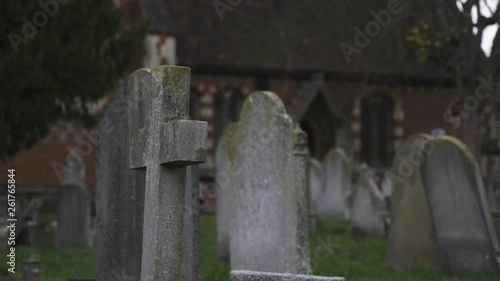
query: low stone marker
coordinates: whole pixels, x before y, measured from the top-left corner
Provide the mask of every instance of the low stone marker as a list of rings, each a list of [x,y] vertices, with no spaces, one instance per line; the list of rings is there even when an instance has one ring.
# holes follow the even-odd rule
[[[445,136],[440,138],[429,141],[425,147],[434,148],[433,152],[428,154],[420,167],[420,171],[432,218],[439,259],[439,266],[444,272],[459,273],[469,273],[500,272],[500,250],[479,169],[476,161],[465,145],[456,138]]]
[[[253,270],[271,272],[310,273],[308,241],[309,231],[306,167],[307,155],[307,139],[305,133],[301,131],[287,114],[282,102],[273,92],[255,92],[247,98],[242,108],[239,121],[234,133],[235,137],[226,147],[229,156],[230,175],[236,175],[235,170],[245,171],[237,176],[232,176],[231,183],[234,188],[231,192],[234,206],[232,213],[230,237],[231,270]]]
[[[383,195],[378,189],[373,181],[373,172],[364,162],[359,168],[359,174],[354,187],[352,196],[351,217],[352,231],[354,235],[367,236],[381,236],[385,234],[385,225],[383,215],[386,208],[385,199]]]
[[[75,160],[70,163],[66,163],[63,180],[58,200],[57,215],[57,228],[55,238],[55,244],[57,248],[90,247],[91,242],[90,237],[90,200],[88,191],[84,181],[85,167],[83,160],[77,153],[72,150],[68,153],[75,153]]]
[[[347,202],[347,198],[351,191],[351,173],[350,162],[344,150],[340,148],[332,148],[328,153],[323,162],[322,169],[323,167],[323,184],[324,184],[322,196],[322,200],[319,211],[320,215],[332,218],[341,219],[347,219],[349,216],[349,208]]]
[[[142,262],[141,273],[141,281],[166,280],[183,280],[185,270],[191,270],[191,263],[186,263],[184,255],[184,237],[185,231],[184,222],[185,208],[186,166],[206,162],[206,152],[207,126],[206,122],[188,120],[190,76],[190,69],[186,67],[172,66],[161,66],[151,70],[151,103],[149,119],[144,127],[135,129],[131,131],[130,158],[130,169],[146,169],[146,176]]]
[[[262,272],[252,271],[238,270],[234,270],[230,272],[230,281],[345,281],[345,278],[341,277],[324,277],[320,276],[306,275],[286,273],[278,273]]]

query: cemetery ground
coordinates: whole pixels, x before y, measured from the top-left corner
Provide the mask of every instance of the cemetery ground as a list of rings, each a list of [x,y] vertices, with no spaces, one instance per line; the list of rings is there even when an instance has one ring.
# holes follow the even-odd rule
[[[351,235],[349,221],[336,221],[321,218],[317,220],[316,231],[310,233],[310,252],[311,260],[315,259],[312,266],[314,275],[333,276],[343,276],[349,281],[402,281],[491,281],[498,280],[498,276],[477,275],[459,276],[445,275],[429,270],[422,269],[405,272],[396,272],[389,269],[384,265],[385,254],[387,246],[387,238],[356,238]],[[90,278],[95,278],[95,248],[83,248],[60,250],[55,250],[52,244],[44,244],[34,247],[17,247],[17,260],[22,261],[31,257],[41,260],[42,281],[66,281],[69,277]],[[216,217],[211,215],[202,215],[201,220],[201,251],[202,281],[225,281],[229,279],[229,265],[217,261],[216,226]],[[7,273],[6,265],[2,264],[0,268],[3,276]],[[329,243],[329,250],[316,250],[324,248],[325,243]],[[17,268],[16,272],[22,272],[22,268]],[[18,262],[19,267],[22,262]]]

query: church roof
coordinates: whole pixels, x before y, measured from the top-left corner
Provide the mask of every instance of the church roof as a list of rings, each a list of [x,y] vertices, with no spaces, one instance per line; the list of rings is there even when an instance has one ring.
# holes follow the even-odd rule
[[[368,46],[360,47],[355,45],[356,27],[364,30],[368,23],[376,21],[372,13],[387,9],[387,1],[364,0],[348,1],[308,0],[293,0],[241,1],[240,5],[230,6],[238,1],[216,0],[157,0],[167,2],[171,16],[176,25],[178,42],[177,49],[179,64],[190,66],[194,69],[198,67],[230,68],[234,70],[243,69],[277,69],[295,71],[309,71],[313,72],[332,71],[407,75],[411,76],[434,77],[445,75],[429,65],[409,62],[407,54],[413,52],[404,38],[409,19],[419,17],[409,13],[392,14],[390,24],[380,28],[380,32],[369,40]],[[349,63],[340,46],[343,42],[357,48],[359,52],[351,54]]]

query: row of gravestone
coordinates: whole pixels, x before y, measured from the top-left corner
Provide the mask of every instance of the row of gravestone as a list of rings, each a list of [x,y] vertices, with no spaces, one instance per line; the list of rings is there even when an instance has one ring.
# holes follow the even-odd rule
[[[398,270],[420,267],[426,267],[452,273],[491,272],[498,272],[500,267],[500,250],[499,241],[500,219],[493,219],[478,164],[462,142],[452,137],[446,136],[435,138],[425,134],[411,136],[399,147],[390,171],[384,177],[391,186],[380,191],[373,182],[373,171],[365,165],[361,165],[351,192],[346,191],[350,188],[348,160],[340,149],[332,149],[323,162],[323,170],[318,162],[313,160],[310,169],[310,186],[312,203],[316,200],[319,207],[316,211],[319,215],[341,218],[345,209],[350,211],[349,217],[354,231],[372,235],[383,234],[388,224],[384,221],[386,205],[383,198],[390,193],[390,218],[389,245],[387,251],[386,262],[389,267]],[[323,172],[333,176],[322,176],[322,189],[313,186],[318,184],[317,175]],[[337,200],[329,196],[328,192],[337,194]]]
[[[390,229],[389,246],[387,252],[387,265],[398,270],[423,266],[454,273],[487,272],[498,272],[500,263],[500,250],[496,233],[479,169],[475,161],[463,143],[454,138],[446,136],[434,139],[427,135],[417,135],[410,138],[401,145],[394,160],[392,170],[385,175],[385,183],[390,182],[394,191],[391,195]],[[359,167],[356,179],[351,189],[349,161],[341,149],[335,148],[329,152],[322,165],[316,160],[310,160],[308,178],[310,202],[310,214],[342,219],[350,218],[354,232],[371,235],[381,235],[387,232],[385,195],[374,182],[373,170],[364,164]],[[263,208],[272,213],[275,206],[282,206],[272,201],[272,192],[256,194],[259,185],[266,185],[267,178],[261,175],[248,179],[254,188],[244,189],[239,181],[241,176],[237,159],[234,155],[234,128],[230,127],[223,135],[216,151],[216,163],[218,180],[217,221],[219,259],[225,260],[230,259],[233,266],[235,246],[230,242],[237,233],[240,221],[251,221],[250,226],[258,228],[258,223],[251,219],[239,217],[236,212],[244,206],[257,217],[264,215],[258,211]],[[254,146],[262,141],[261,136],[256,135],[250,142]],[[253,154],[248,154],[249,159],[261,159]],[[267,153],[265,140],[261,149]],[[294,194],[293,185],[288,187],[290,192]],[[265,206],[258,206],[258,202],[264,202]]]
[[[387,195],[378,186],[375,182],[375,175],[374,170],[363,164],[357,169],[355,181],[352,182],[353,175],[350,161],[344,151],[340,148],[332,148],[327,154],[322,163],[315,159],[311,159],[308,171],[309,176],[310,212],[313,216],[318,216],[335,219],[347,219],[351,221],[354,234],[373,236],[380,236],[385,234],[386,228],[387,205],[386,200]]]
[[[197,164],[205,161],[207,131],[206,122],[188,121],[190,68],[175,66],[161,66],[151,70],[141,69],[129,76],[112,99],[99,128],[101,134],[98,146],[96,173],[97,232],[96,236],[97,280],[200,280],[198,183]],[[320,277],[300,274],[310,274],[308,246],[308,208],[306,174],[307,149],[306,136],[291,120],[278,97],[271,92],[258,92],[249,96],[242,108],[240,121],[232,129],[227,145],[227,169],[216,176],[227,178],[229,188],[239,192],[230,192],[229,199],[238,202],[237,208],[231,208],[231,281],[258,280],[344,280],[338,277]]]
[[[113,99],[99,128],[102,133],[98,146],[97,179],[97,280],[199,280],[199,213],[196,184],[196,165],[191,171],[185,166],[204,162],[206,150],[206,123],[187,120],[189,77],[189,68],[166,66],[150,70],[138,70],[120,86],[120,92]],[[226,181],[226,187],[219,190],[218,199],[226,197],[229,202],[228,209],[229,248],[233,280],[289,280],[297,276],[258,272],[287,272],[291,274],[309,273],[308,240],[309,211],[306,169],[307,159],[306,137],[291,120],[278,97],[268,91],[251,94],[243,106],[239,122],[229,128],[223,148],[226,159],[225,168],[217,171],[217,182]],[[437,246],[439,258],[445,259],[451,271],[483,270],[496,268],[498,243],[493,240],[491,223],[488,219],[479,186],[479,181],[469,180],[470,186],[460,189],[469,193],[451,193],[444,195],[438,191],[454,188],[455,175],[474,174],[477,170],[465,174],[464,169],[472,167],[465,156],[444,163],[445,170],[460,160],[464,167],[441,174],[436,174],[441,163],[437,160],[447,159],[450,147],[429,156],[425,164],[419,167],[426,182],[426,198],[432,214],[432,235]],[[456,229],[457,225],[446,221],[461,204],[468,207],[457,213],[467,219],[466,228]],[[370,169],[361,167],[356,186],[368,186]],[[394,206],[389,257],[392,249],[405,249],[399,246],[392,247],[398,220]],[[296,280],[339,280],[299,275]],[[372,197],[360,194],[360,205],[371,204]],[[445,197],[459,199],[442,202]],[[480,238],[468,235],[471,230]],[[476,209],[468,206],[474,201]],[[351,220],[357,215],[351,211]],[[481,221],[477,226],[470,222]],[[440,188],[431,189],[437,183]],[[468,182],[462,178],[459,183]]]

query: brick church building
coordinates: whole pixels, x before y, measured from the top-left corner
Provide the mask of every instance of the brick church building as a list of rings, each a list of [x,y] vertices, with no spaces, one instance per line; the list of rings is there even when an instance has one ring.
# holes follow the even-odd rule
[[[208,121],[208,161],[203,167],[204,177],[211,178],[214,166],[214,152],[218,139],[226,126],[238,119],[239,110],[246,96],[257,90],[268,90],[274,92],[282,99],[289,113],[307,133],[311,155],[321,161],[331,147],[338,146],[346,150],[355,164],[365,162],[376,169],[383,170],[390,167],[396,149],[403,139],[415,133],[429,133],[435,129],[443,129],[447,134],[457,136],[458,130],[443,118],[457,95],[453,80],[434,66],[402,59],[411,49],[404,40],[405,20],[397,20],[397,15],[392,15],[394,23],[387,27],[379,26],[381,31],[371,38],[368,45],[347,56],[340,46],[343,42],[354,46],[358,30],[364,31],[368,23],[376,21],[370,11],[380,11],[387,8],[387,1],[287,1],[139,0],[123,0],[116,3],[132,8],[135,13],[152,19],[150,31],[145,40],[145,52],[142,66],[148,68],[163,64],[173,64],[191,67],[191,119]],[[88,140],[89,129],[85,130],[80,125],[62,121],[52,127],[51,134],[41,140],[30,150],[21,152],[2,166],[4,170],[8,167],[16,167],[19,188],[53,190],[61,186],[53,163],[64,163],[68,150]],[[92,188],[95,183],[95,146],[82,155],[86,164],[86,183]],[[499,106],[493,104],[486,111],[484,132],[493,136],[499,132],[493,120],[499,115]],[[102,115],[108,100],[104,99],[96,105],[95,114]]]

